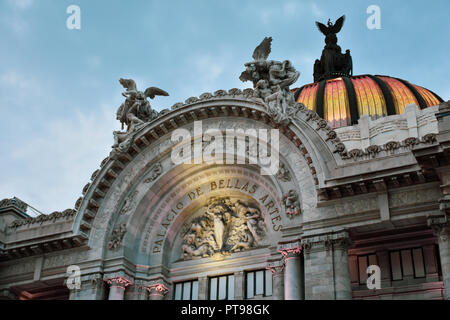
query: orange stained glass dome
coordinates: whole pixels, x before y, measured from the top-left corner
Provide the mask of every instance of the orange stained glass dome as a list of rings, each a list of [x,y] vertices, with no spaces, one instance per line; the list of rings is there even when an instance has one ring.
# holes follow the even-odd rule
[[[303,104],[310,109],[315,111],[323,118],[334,128],[356,124],[361,115],[370,115],[372,119],[395,114],[403,114],[406,105],[411,104],[415,104],[422,109],[440,104],[443,100],[437,95],[431,91],[422,87],[412,84],[404,80],[387,76],[360,75],[348,77],[343,76],[306,85],[294,91],[296,101]]]

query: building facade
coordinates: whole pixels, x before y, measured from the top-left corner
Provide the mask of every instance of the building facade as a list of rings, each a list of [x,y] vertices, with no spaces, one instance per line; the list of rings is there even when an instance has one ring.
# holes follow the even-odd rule
[[[315,66],[315,83],[296,89],[288,89],[299,77],[290,62],[267,61],[271,38],[266,38],[256,50],[240,79],[253,81],[253,88],[222,90],[190,98],[158,113],[151,109],[145,97],[166,93],[156,88],[138,91],[132,80],[121,79],[127,99],[118,111],[118,119],[127,125],[127,131],[114,133],[115,143],[110,155],[104,159],[84,188],[74,208],[32,218],[26,214],[27,205],[17,198],[1,200],[0,206],[0,295],[7,299],[96,299],[126,300],[197,299],[450,299],[450,173],[448,149],[450,145],[450,105],[431,91],[403,80],[386,76],[352,76],[348,68],[349,54],[342,55],[344,63],[327,65],[327,48],[333,45],[333,38],[327,35],[324,53]],[[204,132],[225,134],[230,129],[247,147],[238,152],[226,148],[223,155],[233,162],[195,161],[197,155],[217,146]],[[249,161],[264,141],[279,158],[276,174],[262,174],[260,164]],[[379,266],[380,285],[374,288],[367,285],[367,266]],[[253,141],[250,132],[279,132],[276,145],[273,136]],[[195,158],[193,162],[174,163],[174,152],[182,159]],[[190,139],[173,139],[175,132],[187,134]]]

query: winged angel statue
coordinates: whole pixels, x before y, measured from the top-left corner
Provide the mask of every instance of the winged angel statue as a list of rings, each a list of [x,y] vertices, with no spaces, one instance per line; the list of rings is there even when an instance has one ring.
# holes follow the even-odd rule
[[[352,67],[353,69],[352,59],[350,54],[350,50],[346,50],[345,54],[342,54],[341,48],[337,43],[337,33],[339,33],[343,26],[345,19],[345,15],[343,15],[333,24],[329,18],[327,25],[317,22],[316,25],[321,33],[325,36],[325,46],[322,52],[321,58],[315,61],[314,70],[314,80],[315,82],[331,78],[337,75],[344,75],[348,76],[352,75]]]
[[[158,112],[152,109],[150,104],[147,98],[153,99],[156,95],[165,96],[170,95],[165,91],[156,87],[149,87],[144,92],[137,90],[136,84],[134,80],[121,78],[119,81],[122,86],[127,90],[121,94],[126,98],[117,111],[117,119],[121,122],[123,131],[124,123],[127,127],[126,132],[118,131],[114,131],[114,136],[115,140],[113,148],[119,151],[126,151],[133,141],[134,133],[146,123],[155,119],[159,116]]]
[[[245,64],[246,69],[240,76],[240,81],[252,81],[254,89],[254,97],[262,100],[268,108],[269,113],[277,123],[285,123],[289,122],[288,113],[288,108],[295,104],[294,98],[289,88],[289,86],[296,82],[300,75],[288,60],[281,62],[267,59],[271,51],[271,47],[272,37],[266,37],[256,48],[253,53],[253,57],[254,61]]]

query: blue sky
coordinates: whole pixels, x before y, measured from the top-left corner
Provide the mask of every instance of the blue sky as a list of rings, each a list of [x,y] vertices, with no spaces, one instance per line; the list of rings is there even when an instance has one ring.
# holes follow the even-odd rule
[[[351,49],[355,74],[383,74],[398,77],[433,90],[445,100],[450,99],[448,75],[450,69],[448,23],[450,4],[448,0],[418,1],[344,0],[338,1],[312,0],[296,1],[232,0],[228,1],[202,0],[115,1],[85,0],[0,0],[0,38],[2,42],[0,53],[0,106],[3,136],[0,142],[0,199],[15,195],[45,213],[72,207],[92,173],[109,153],[113,140],[112,131],[120,128],[114,114],[122,101],[119,78],[134,78],[141,89],[151,86],[157,86],[169,92],[170,97],[157,97],[151,104],[156,109],[169,108],[175,103],[203,93],[223,89],[249,87],[238,79],[244,63],[250,60],[253,50],[265,36],[273,36],[271,59],[279,60],[290,59],[301,74],[296,86],[312,82],[313,61],[320,57],[324,39],[314,25],[315,21],[335,20],[345,13],[347,17],[344,27],[338,37],[342,50]],[[73,3],[81,8],[81,30],[66,29],[66,8]],[[381,30],[369,30],[366,26],[368,5],[378,5],[381,10]]]

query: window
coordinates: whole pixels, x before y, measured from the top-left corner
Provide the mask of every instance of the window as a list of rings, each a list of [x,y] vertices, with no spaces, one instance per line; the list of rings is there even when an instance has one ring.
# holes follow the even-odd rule
[[[411,249],[407,249],[395,251],[391,251],[390,254],[391,274],[392,280],[401,280],[405,277],[421,278],[425,277],[425,268],[423,252],[422,248],[415,248]]]
[[[368,255],[364,255],[358,256],[358,272],[359,284],[363,284],[366,285],[368,274],[367,275],[367,270],[368,266],[373,265],[378,265],[377,260],[376,254],[366,254]]]
[[[258,271],[246,272],[246,298],[249,299],[259,295],[270,296],[272,295],[272,273],[268,270],[260,270]]]
[[[191,281],[190,281],[175,283],[174,301],[175,300],[198,300],[198,280],[193,280]]]
[[[209,300],[234,300],[234,275],[224,275],[226,276],[212,277],[209,280]]]

